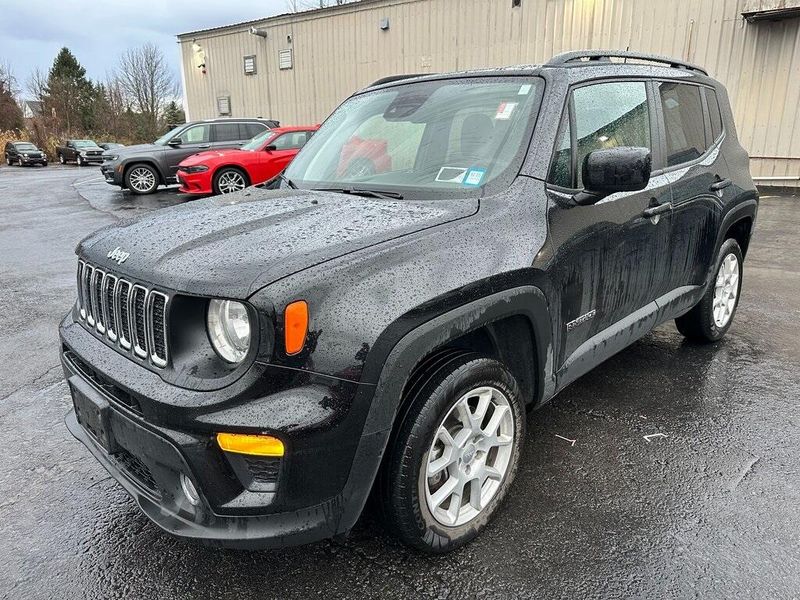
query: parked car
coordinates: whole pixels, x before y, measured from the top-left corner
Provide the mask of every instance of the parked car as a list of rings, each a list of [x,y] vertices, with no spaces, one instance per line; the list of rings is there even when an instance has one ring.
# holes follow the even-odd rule
[[[4,149],[6,163],[10,166],[15,163],[19,166],[23,166],[39,164],[43,166],[47,166],[47,155],[35,145],[29,142],[18,141],[7,142]]]
[[[92,163],[101,163],[103,151],[95,142],[91,140],[72,139],[66,141],[63,146],[56,147],[56,155],[59,161],[63,165],[72,161],[76,162],[78,166],[82,166]]]
[[[102,142],[98,144],[103,150],[111,150],[125,147],[125,145],[123,144],[111,142]]]
[[[207,151],[192,155],[180,163],[177,174],[181,192],[202,195],[230,193],[241,190],[248,186],[265,182],[276,177],[291,161],[319,126],[315,125],[302,127],[280,127],[266,131],[238,149]]]
[[[501,505],[520,465],[528,410],[539,407],[583,374],[670,319],[689,340],[716,343],[731,327],[741,293],[743,267],[759,203],[725,89],[702,69],[678,60],[627,52],[587,51],[559,55],[542,65],[406,78],[373,85],[349,98],[328,118],[271,187],[172,207],[96,232],[78,245],[78,300],[60,326],[61,358],[75,405],[66,425],[161,528],[177,535],[237,547],[282,546],[348,534],[372,492],[393,532],[408,544],[428,552],[450,551],[480,534]],[[385,140],[392,167],[380,173],[340,172],[341,156],[352,138]],[[681,349],[671,350],[667,359],[679,369]]]
[[[277,121],[265,119],[242,119],[225,118],[192,122],[178,126],[151,144],[136,145],[106,151],[101,169],[107,183],[129,190],[135,194],[149,194],[155,192],[159,185],[167,185],[177,183],[176,172],[180,163],[189,156],[204,150],[236,148],[241,146],[254,137],[280,125]]]

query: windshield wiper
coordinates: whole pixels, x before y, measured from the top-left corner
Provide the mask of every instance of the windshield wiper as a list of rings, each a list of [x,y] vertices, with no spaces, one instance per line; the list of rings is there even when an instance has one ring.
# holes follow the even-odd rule
[[[325,191],[376,198],[403,199],[403,195],[399,193],[390,191],[382,191],[365,189],[343,188],[315,188],[319,191]]]
[[[282,173],[278,174],[278,178],[286,183],[289,187],[293,189],[297,189],[297,185]]]

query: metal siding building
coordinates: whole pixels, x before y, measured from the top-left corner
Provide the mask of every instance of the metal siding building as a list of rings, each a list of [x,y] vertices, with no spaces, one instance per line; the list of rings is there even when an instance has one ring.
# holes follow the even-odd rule
[[[766,183],[800,186],[800,18],[748,21],[741,15],[755,4],[799,5],[795,0],[481,0],[364,0],[354,3],[179,35],[186,112],[193,120],[220,116],[219,98],[228,98],[230,115],[275,118],[288,125],[320,122],[350,93],[390,74],[438,72],[525,63],[540,63],[562,51],[591,48],[629,49],[683,58],[707,68],[710,74],[725,84],[729,92],[741,141],[751,154],[752,172]],[[245,74],[245,57],[255,57],[255,74]],[[285,64],[290,57],[292,68],[280,68],[281,55]]]

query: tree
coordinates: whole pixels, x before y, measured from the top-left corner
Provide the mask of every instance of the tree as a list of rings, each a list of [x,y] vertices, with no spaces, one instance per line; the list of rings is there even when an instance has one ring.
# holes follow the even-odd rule
[[[59,125],[68,132],[75,130],[87,130],[93,127],[93,105],[96,99],[96,90],[93,84],[86,78],[86,71],[67,47],[63,47],[59,52],[49,72],[43,98],[46,113],[54,115]]]
[[[166,105],[163,114],[163,122],[166,127],[171,127],[185,122],[185,114],[182,108],[173,100]]]
[[[15,99],[16,87],[16,80],[10,67],[8,64],[0,63],[0,131],[7,130],[18,130],[23,128],[24,124],[22,112]]]
[[[116,74],[122,89],[130,101],[133,107],[141,116],[141,125],[140,134],[151,139],[157,136],[159,129],[159,121],[168,99],[173,98],[177,92],[176,80],[161,50],[151,42],[140,47],[127,50],[120,58],[119,66]]]

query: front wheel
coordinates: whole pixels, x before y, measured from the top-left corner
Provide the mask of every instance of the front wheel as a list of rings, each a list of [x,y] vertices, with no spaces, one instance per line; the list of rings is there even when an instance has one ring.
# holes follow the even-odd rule
[[[701,342],[716,342],[723,337],[731,325],[738,305],[742,283],[742,269],[743,259],[741,250],[736,240],[728,238],[720,248],[717,259],[714,281],[698,304],[693,307],[689,312],[675,320],[678,330],[689,339]]]
[[[85,162],[82,156],[78,155],[76,159],[77,166],[82,167],[85,165]]]
[[[226,194],[240,191],[244,189],[248,186],[248,180],[246,174],[238,168],[229,167],[222,169],[215,174],[213,181],[213,190],[216,195],[222,194]]]
[[[135,194],[140,195],[150,194],[156,191],[159,180],[159,176],[153,168],[147,165],[139,164],[132,167],[128,170],[125,176],[125,183],[127,188]]]
[[[458,355],[442,366],[419,390],[390,447],[379,485],[384,512],[389,525],[404,542],[424,551],[438,553],[450,551],[470,541],[483,530],[499,508],[515,476],[525,433],[525,414],[517,383],[512,374],[498,361],[475,355]]]
[[[58,159],[61,165],[65,165],[66,164],[66,160],[63,154],[58,154]]]
[[[17,161],[17,163],[19,167],[23,167],[24,165],[23,160],[20,158],[18,158]]]

